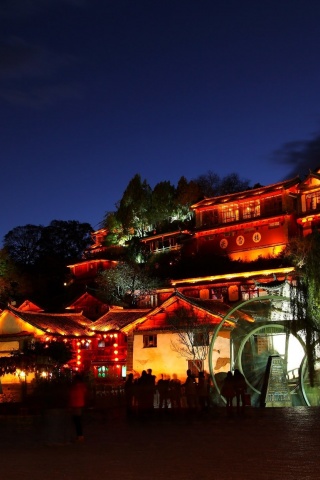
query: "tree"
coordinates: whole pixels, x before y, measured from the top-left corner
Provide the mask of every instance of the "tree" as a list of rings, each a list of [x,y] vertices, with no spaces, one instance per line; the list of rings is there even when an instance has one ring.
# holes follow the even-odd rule
[[[313,385],[315,372],[316,351],[317,343],[320,337],[320,272],[319,268],[320,260],[320,233],[316,229],[309,235],[302,238],[296,238],[290,242],[284,256],[290,259],[296,270],[296,279],[295,284],[292,288],[291,300],[291,304],[293,319],[291,328],[296,331],[300,330],[304,332],[308,363],[310,384]]]
[[[221,180],[219,175],[210,170],[205,174],[203,174],[196,178],[195,181],[198,185],[204,197],[209,198],[218,195]]]
[[[41,242],[42,232],[44,227],[40,225],[36,226],[37,225],[26,224],[28,225],[16,227],[8,232],[4,237],[4,247],[14,263],[26,266],[29,265],[34,265],[40,256],[41,248],[40,244]]]
[[[223,195],[235,193],[245,191],[249,189],[250,189],[250,184],[249,180],[241,180],[238,174],[236,173],[232,173],[222,178],[219,188],[219,196]]]
[[[131,264],[123,262],[111,269],[106,270],[100,273],[97,280],[98,288],[108,303],[124,306],[135,307],[138,301],[142,299],[147,295],[152,294],[159,285],[159,281],[154,277],[150,277],[145,270],[145,269],[137,264],[131,263]]]
[[[33,372],[35,372],[41,368],[45,368],[46,370],[51,372],[60,368],[71,360],[73,355],[71,347],[67,344],[61,341],[51,341],[46,343],[38,341],[26,346],[23,350],[14,352],[8,357],[0,357],[0,377],[8,373],[14,373],[19,370],[27,374]]]
[[[92,228],[88,223],[81,223],[77,221],[63,221],[53,220],[47,227],[31,225],[15,228],[6,234],[4,238],[4,247],[10,258],[20,271],[27,279],[34,301],[39,302],[45,307],[55,310],[60,308],[64,300],[65,290],[63,285],[67,271],[67,264],[80,261],[84,250],[90,245]]]
[[[175,206],[175,211],[176,219],[182,221],[190,221],[193,217],[193,213],[190,209],[190,206],[194,203],[200,200],[202,196],[199,186],[195,181],[188,182],[186,178],[183,176],[179,179],[176,191]]]
[[[205,174],[201,175],[194,180],[197,184],[201,192],[202,196],[207,198],[235,193],[243,191],[250,189],[250,184],[249,180],[240,179],[239,175],[237,173],[233,173],[229,174],[222,178],[217,174],[210,170]]]
[[[77,221],[63,221],[53,220],[49,225],[45,227],[41,225],[29,225],[16,227],[5,235],[4,240],[4,247],[13,261],[18,264],[26,266],[30,265],[34,266],[38,262],[42,262],[45,257],[53,257],[62,259],[67,262],[71,260],[74,261],[81,259],[84,250],[90,245],[92,228],[89,223],[81,223]]]
[[[151,227],[150,226],[151,221],[150,217],[151,205],[151,199],[152,191],[146,180],[142,181],[140,175],[136,174],[129,183],[120,201],[116,216],[121,223],[125,234],[144,236],[145,232],[149,231]]]
[[[14,299],[17,300],[21,298],[29,295],[30,291],[30,286],[25,275],[18,266],[13,263],[6,250],[2,249],[0,252],[0,301],[3,306],[10,302]]]
[[[122,225],[120,221],[117,217],[117,212],[107,212],[104,217],[102,224],[103,228],[107,229],[107,234],[105,242],[105,246],[117,246],[122,243],[124,237],[124,233]]]
[[[213,328],[209,315],[208,315],[203,318],[198,317],[193,307],[189,309],[185,308],[179,308],[174,314],[169,317],[169,323],[173,329],[177,336],[177,340],[171,340],[171,348],[181,356],[192,361],[195,367],[200,371],[204,361],[208,356],[210,345],[210,334],[212,334]]]
[[[43,228],[40,243],[40,258],[48,257],[49,256],[61,259],[64,261],[76,261],[81,259],[84,251],[91,243],[91,234],[93,230],[89,223],[81,223],[78,221],[73,220],[65,221],[53,220],[48,226]]]
[[[173,214],[175,207],[174,201],[175,197],[175,187],[168,181],[163,181],[156,184],[152,192],[152,205],[150,213],[152,221],[153,226],[157,231],[161,231],[163,225],[168,225],[172,220]]]

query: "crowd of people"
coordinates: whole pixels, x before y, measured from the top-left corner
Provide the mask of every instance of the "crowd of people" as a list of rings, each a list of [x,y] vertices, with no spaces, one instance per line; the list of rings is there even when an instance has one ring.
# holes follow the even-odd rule
[[[203,372],[199,372],[198,378],[192,374],[191,370],[187,370],[186,379],[184,383],[179,380],[176,374],[171,376],[162,373],[158,379],[152,373],[152,369],[142,370],[141,376],[135,377],[131,372],[127,378],[125,384],[126,412],[129,419],[138,416],[141,418],[147,418],[151,416],[155,408],[161,413],[170,408],[170,412],[179,412],[182,408],[191,414],[198,412],[203,413],[207,412],[210,406],[210,391],[211,385],[210,376]]]

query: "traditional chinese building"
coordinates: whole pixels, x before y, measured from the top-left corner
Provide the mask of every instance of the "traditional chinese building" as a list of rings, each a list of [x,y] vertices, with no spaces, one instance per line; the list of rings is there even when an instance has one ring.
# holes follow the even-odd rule
[[[313,228],[319,229],[320,223],[320,168],[314,172],[310,172],[306,179],[299,184],[299,199],[297,215],[297,222],[301,227],[303,236],[305,236],[312,232]]]
[[[298,234],[296,218],[298,205],[299,178],[233,194],[205,199],[192,206],[195,216],[195,228],[194,235],[195,251],[204,253],[213,252],[217,255],[229,256],[233,260],[252,261],[260,258],[276,257],[284,250],[290,238]]]
[[[128,354],[127,364],[128,370],[138,374],[143,370],[151,368],[155,376],[159,377],[163,374],[170,376],[174,375],[183,380],[188,368],[196,372],[203,370],[209,371],[208,358],[208,348],[212,333],[230,307],[220,301],[193,299],[176,292],[171,295],[157,307],[147,312],[142,316],[122,327],[122,331],[128,335],[128,352],[130,343],[132,346],[132,355]],[[236,316],[232,316],[225,324],[216,343],[214,355],[215,361],[215,373],[228,370],[230,366],[230,333],[240,315],[247,322],[254,321],[251,317],[238,312]],[[182,353],[185,351],[185,345],[181,345],[181,336],[178,332],[188,328],[187,317],[192,323],[192,328],[190,332],[192,345],[197,349],[202,351],[202,355],[191,358]],[[179,317],[182,323],[178,326],[176,322]]]
[[[68,365],[69,369],[78,370],[83,370],[83,361],[81,352],[83,345],[90,345],[93,334],[87,328],[93,323],[80,313],[56,314],[51,314],[35,311],[20,309],[9,306],[0,313],[0,357],[9,357],[13,353],[23,351],[25,347],[31,348],[34,342],[39,341],[47,344],[60,341],[69,344],[74,354]],[[2,383],[19,383],[20,378],[7,372],[2,380]],[[27,382],[30,382],[34,378],[35,372],[28,374]],[[37,373],[41,376],[41,371]]]
[[[78,313],[82,312],[84,316],[91,320],[95,321],[107,312],[111,307],[95,296],[87,292],[84,293],[74,301],[66,307],[66,310]]]

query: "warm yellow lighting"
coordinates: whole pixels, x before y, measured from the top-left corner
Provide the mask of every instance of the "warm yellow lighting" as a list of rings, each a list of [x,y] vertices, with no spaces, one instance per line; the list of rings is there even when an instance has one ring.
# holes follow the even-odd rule
[[[116,347],[119,345],[116,343],[115,342],[113,346]]]
[[[118,361],[120,359],[117,357],[116,356],[115,361]]]
[[[173,286],[177,285],[181,283],[196,283],[205,281],[209,281],[209,282],[217,280],[230,280],[234,278],[244,277],[247,278],[253,276],[279,274],[287,274],[294,271],[294,267],[288,267],[284,268],[280,268],[272,270],[267,270],[247,272],[241,273],[227,274],[211,276],[203,277],[198,277],[176,280],[172,280],[171,283]]]
[[[114,354],[118,354],[118,350],[116,350],[115,349]]]

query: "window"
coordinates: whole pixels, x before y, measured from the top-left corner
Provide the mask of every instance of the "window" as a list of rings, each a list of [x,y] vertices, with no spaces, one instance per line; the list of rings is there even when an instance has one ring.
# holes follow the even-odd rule
[[[242,206],[242,215],[244,219],[248,219],[260,216],[260,201],[259,200],[255,201],[245,202]]]
[[[306,195],[306,207],[307,211],[310,210],[315,210],[319,208],[320,206],[320,191],[318,191]]]
[[[205,211],[202,213],[202,225],[208,227],[216,225],[219,223],[219,217],[217,209],[213,210]]]
[[[282,198],[281,194],[276,196],[268,197],[264,199],[264,207],[263,209],[265,214],[270,214],[281,213],[282,211]]]
[[[229,205],[227,206],[222,208],[222,223],[225,223],[237,221],[239,220],[239,210],[238,205]]]
[[[143,338],[143,348],[148,348],[157,347],[157,335],[144,335]]]
[[[197,347],[202,346],[208,346],[209,344],[209,336],[208,332],[194,332],[193,335],[193,346]]]
[[[100,366],[98,367],[97,368],[97,374],[98,378],[106,378],[108,376],[108,372],[109,368],[106,366]]]

